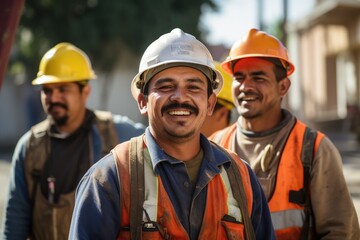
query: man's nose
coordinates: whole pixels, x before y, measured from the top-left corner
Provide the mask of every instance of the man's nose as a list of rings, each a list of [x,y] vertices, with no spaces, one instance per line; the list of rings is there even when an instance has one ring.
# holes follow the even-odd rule
[[[185,102],[188,97],[187,91],[184,89],[179,88],[177,89],[176,89],[170,97],[170,101]]]

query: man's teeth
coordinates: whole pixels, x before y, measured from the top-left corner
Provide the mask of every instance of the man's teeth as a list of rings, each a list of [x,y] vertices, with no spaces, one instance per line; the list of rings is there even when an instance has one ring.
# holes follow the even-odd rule
[[[172,115],[176,115],[185,116],[190,115],[190,112],[188,111],[170,111],[169,114]]]
[[[252,101],[257,99],[254,97],[245,97],[240,100],[247,101]]]

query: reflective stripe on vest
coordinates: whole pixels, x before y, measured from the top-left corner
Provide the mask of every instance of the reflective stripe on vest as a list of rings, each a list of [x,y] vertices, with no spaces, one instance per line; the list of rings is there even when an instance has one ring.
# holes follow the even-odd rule
[[[202,227],[199,234],[199,239],[227,239],[228,234],[236,236],[244,236],[245,234],[240,210],[237,201],[234,199],[227,174],[226,170],[221,168],[221,173],[215,176],[208,185],[207,198]],[[152,221],[156,222],[167,235],[172,239],[188,239],[188,234],[181,224],[174,209],[160,178],[154,175],[151,160],[148,155],[147,151],[143,151],[144,155],[144,175],[145,200],[143,205]],[[130,207],[131,203],[130,196],[129,156],[130,146],[129,142],[125,142],[114,148],[113,153],[118,170],[121,193],[121,229],[117,239],[130,239],[129,225]],[[236,164],[239,168],[246,192],[251,192],[250,178],[245,164]],[[143,239],[148,239],[148,237],[160,237],[159,232],[147,231],[143,228],[142,235]],[[241,223],[237,223],[221,221],[225,213],[234,217]],[[252,206],[252,195],[248,200],[248,207],[245,211],[251,212]],[[145,213],[143,217],[144,222],[148,222]]]
[[[274,229],[278,230],[291,227],[302,227],[303,225],[303,221],[305,217],[305,214],[303,210],[299,210],[293,209],[291,210],[286,210],[278,212],[271,212],[271,216]]]

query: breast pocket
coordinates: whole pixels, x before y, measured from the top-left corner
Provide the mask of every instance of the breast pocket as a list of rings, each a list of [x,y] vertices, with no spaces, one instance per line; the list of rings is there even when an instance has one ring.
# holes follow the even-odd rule
[[[221,226],[220,235],[219,239],[226,239],[237,240],[241,240],[245,239],[244,224],[240,222],[236,221],[236,219],[228,215],[226,215],[222,218],[221,222]]]

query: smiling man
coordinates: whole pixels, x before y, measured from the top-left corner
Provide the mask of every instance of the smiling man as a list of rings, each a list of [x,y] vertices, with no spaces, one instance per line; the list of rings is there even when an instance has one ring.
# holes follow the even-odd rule
[[[294,66],[288,58],[287,50],[279,40],[273,36],[257,29],[251,29],[245,37],[234,43],[227,59],[222,65],[225,70],[234,77],[232,88],[235,106],[240,116],[235,124],[214,134],[210,138],[247,160],[259,179],[269,204],[273,224],[278,240],[299,239],[360,239],[357,215],[343,175],[341,155],[331,141],[322,133],[309,128],[287,110],[283,108],[281,104],[291,85],[289,77],[294,71]]]
[[[92,111],[86,107],[91,88],[88,81],[96,78],[88,57],[82,50],[69,43],[59,43],[48,51],[41,60],[37,78],[31,83],[42,86],[41,99],[44,109],[48,116],[46,120],[32,127],[18,142],[13,156],[9,192],[5,210],[3,232],[0,236],[1,239],[35,239],[40,240],[67,239],[69,231],[74,202],[75,189],[82,176],[91,165],[119,143],[143,133],[145,128],[142,124],[134,123],[125,116],[113,115],[108,112]]]
[[[69,239],[227,239],[274,239],[274,234],[266,201],[260,186],[249,166],[232,153],[211,143],[200,132],[206,117],[211,115],[216,102],[216,95],[220,90],[224,80],[214,65],[212,57],[206,47],[192,35],[185,33],[180,29],[175,29],[165,34],[151,44],[144,53],[140,63],[139,73],[133,79],[131,88],[133,97],[137,102],[141,113],[148,116],[149,124],[144,135],[116,146],[112,151],[89,170],[79,184],[77,192]]]

